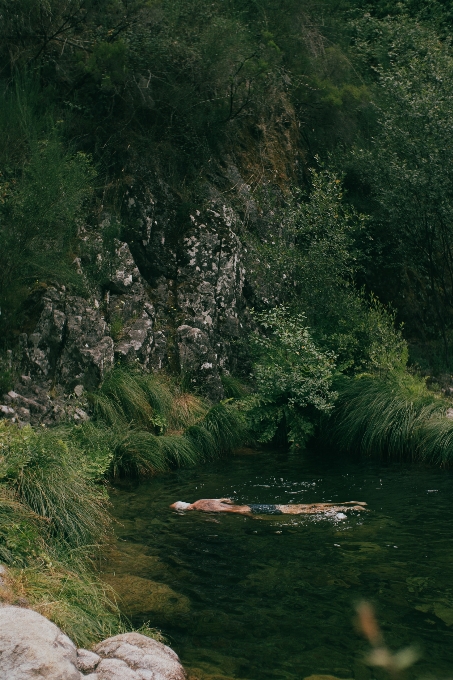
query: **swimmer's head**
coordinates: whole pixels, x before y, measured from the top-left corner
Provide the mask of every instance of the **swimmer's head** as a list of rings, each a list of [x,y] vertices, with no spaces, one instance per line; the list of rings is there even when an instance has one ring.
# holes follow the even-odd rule
[[[190,506],[192,504],[180,501],[178,501],[173,504],[170,507],[178,511],[182,511],[187,510]]]

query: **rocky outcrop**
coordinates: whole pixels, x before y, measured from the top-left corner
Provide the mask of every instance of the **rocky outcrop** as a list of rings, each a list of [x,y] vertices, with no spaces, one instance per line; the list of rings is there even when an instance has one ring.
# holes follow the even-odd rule
[[[224,196],[211,185],[205,189],[210,196],[204,203],[203,209],[194,209],[181,214],[177,198],[150,176],[130,186],[123,219],[128,226],[129,243],[135,261],[148,286],[147,290],[153,307],[154,343],[150,358],[150,367],[156,369],[167,366],[182,371],[193,385],[215,400],[224,397],[220,374],[236,369],[238,363],[237,340],[246,333],[250,324],[246,301],[243,294],[245,271],[241,235],[243,227],[239,212],[225,203]]]
[[[65,288],[48,287],[42,298],[43,307],[39,321],[33,333],[21,336],[22,365],[27,374],[38,381],[49,380],[66,385],[71,391],[75,385],[80,384],[86,388],[91,389],[97,385],[106,371],[114,364],[114,346],[105,317],[96,298],[90,301],[76,296],[68,295]]]
[[[69,414],[65,404],[58,399],[58,391],[80,398],[83,392],[93,390],[116,362],[136,362],[151,370],[168,369],[173,372],[181,372],[194,386],[216,401],[224,396],[221,378],[223,372],[235,371],[242,360],[238,353],[239,341],[248,331],[250,320],[244,295],[244,253],[241,241],[242,221],[238,210],[224,202],[224,194],[209,185],[202,209],[181,209],[180,200],[153,178],[148,175],[130,186],[125,202],[123,231],[128,242],[112,239],[108,249],[101,236],[111,228],[109,215],[103,217],[97,230],[81,230],[84,253],[74,261],[85,295],[76,295],[62,286],[44,286],[34,294],[34,328],[20,337],[20,356],[18,360],[23,378],[11,391],[19,396],[0,397],[0,416],[21,423],[27,422],[50,424]],[[247,186],[234,176],[250,220],[256,214]],[[27,391],[26,379],[43,392],[38,395]],[[84,416],[72,408],[68,417],[83,420]],[[84,412],[83,402],[76,406]]]
[[[172,680],[186,680],[186,675],[177,655],[173,650],[159,642],[137,633],[127,633],[109,638],[98,644],[93,651],[77,649],[73,642],[54,624],[39,614],[31,610],[13,606],[0,606],[0,677],[9,680]]]

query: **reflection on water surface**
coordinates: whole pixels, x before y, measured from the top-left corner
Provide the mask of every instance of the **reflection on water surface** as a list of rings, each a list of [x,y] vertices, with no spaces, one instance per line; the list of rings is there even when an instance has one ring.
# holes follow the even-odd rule
[[[449,472],[406,466],[384,466],[373,464],[340,464],[272,453],[240,455],[198,468],[160,476],[133,489],[112,491],[114,514],[119,519],[117,548],[110,557],[106,578],[123,596],[123,607],[137,626],[146,621],[162,629],[194,679],[298,680],[315,673],[362,680],[382,677],[378,670],[371,672],[361,661],[367,644],[352,630],[353,606],[360,597],[374,601],[388,644],[395,649],[415,642],[423,649],[423,658],[406,676],[448,678],[453,675],[453,544],[451,539],[453,475]],[[174,501],[231,496],[239,503],[297,503],[331,501],[367,501],[371,512],[336,521],[313,516],[271,516],[261,519],[236,515],[176,514],[167,507]]]

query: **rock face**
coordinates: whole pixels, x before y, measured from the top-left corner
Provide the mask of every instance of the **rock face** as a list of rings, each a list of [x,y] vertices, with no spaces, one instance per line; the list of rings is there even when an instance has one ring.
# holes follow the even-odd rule
[[[181,212],[180,199],[148,175],[129,187],[123,217],[125,241],[113,240],[108,253],[100,234],[109,228],[109,216],[104,216],[96,230],[81,232],[87,255],[76,258],[76,267],[86,295],[77,295],[61,286],[44,286],[33,294],[31,331],[20,336],[20,363],[23,380],[13,387],[15,396],[0,396],[0,416],[19,423],[50,424],[68,415],[65,403],[59,401],[55,394],[60,388],[64,394],[78,397],[97,387],[105,374],[116,362],[136,362],[151,370],[168,369],[173,372],[182,372],[192,385],[216,401],[224,397],[221,374],[233,371],[248,358],[240,357],[240,338],[247,333],[250,322],[244,291],[245,274],[244,251],[241,240],[243,226],[239,211],[224,203],[224,192],[216,192],[212,184],[207,190],[208,197],[200,208]],[[247,187],[235,173],[234,184],[241,187],[249,222],[255,213]],[[72,409],[68,416],[78,422],[85,419],[83,402],[79,413]],[[29,392],[38,387],[43,394]]]
[[[0,678],[8,680],[186,680],[186,674],[175,652],[163,644],[137,633],[128,633],[109,638],[97,645],[94,651],[81,649],[77,650],[74,644],[58,627],[36,612],[13,606],[1,606],[0,611]]]

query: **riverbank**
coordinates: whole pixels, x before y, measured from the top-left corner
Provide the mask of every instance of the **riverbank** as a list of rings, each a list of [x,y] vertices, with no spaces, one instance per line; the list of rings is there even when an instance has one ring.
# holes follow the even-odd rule
[[[211,404],[197,396],[183,392],[168,378],[137,371],[117,369],[109,374],[100,389],[84,398],[84,422],[64,422],[53,428],[24,426],[4,419],[0,421],[0,562],[8,566],[8,586],[0,592],[3,602],[30,607],[52,620],[79,646],[89,646],[106,637],[131,629],[124,607],[121,614],[116,602],[115,582],[99,576],[112,549],[113,531],[107,490],[111,479],[126,478],[138,479],[180,466],[196,464],[225,453],[242,442],[245,430],[242,415],[228,403]],[[142,632],[154,637],[160,635],[147,625]]]

